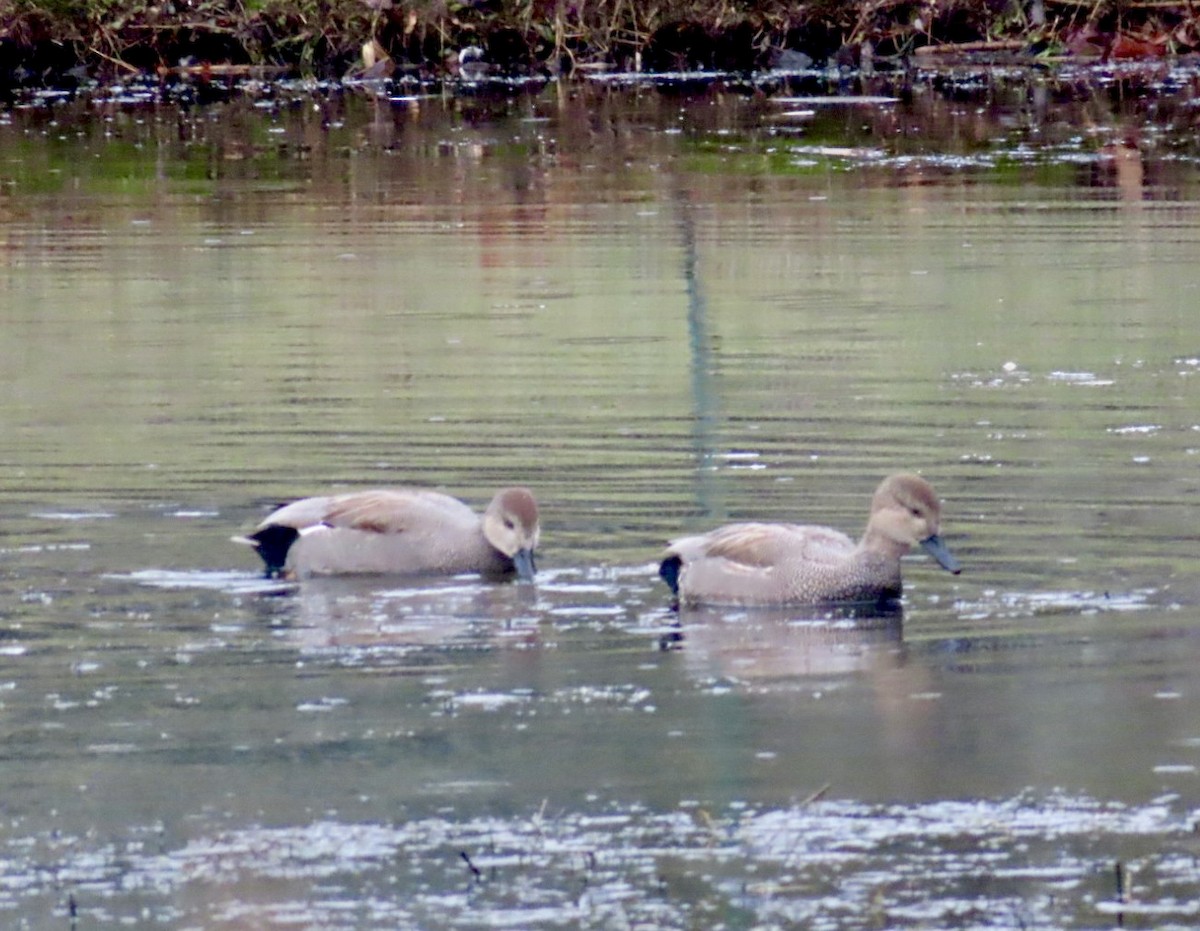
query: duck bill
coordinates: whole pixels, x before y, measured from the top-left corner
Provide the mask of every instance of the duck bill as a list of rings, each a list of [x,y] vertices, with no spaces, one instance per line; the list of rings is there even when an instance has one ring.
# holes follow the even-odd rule
[[[512,558],[518,578],[525,581],[533,581],[536,571],[533,551],[528,549],[521,549]]]
[[[957,560],[946,547],[938,535],[934,534],[920,542],[921,547],[945,569],[954,574],[960,574],[961,566]]]

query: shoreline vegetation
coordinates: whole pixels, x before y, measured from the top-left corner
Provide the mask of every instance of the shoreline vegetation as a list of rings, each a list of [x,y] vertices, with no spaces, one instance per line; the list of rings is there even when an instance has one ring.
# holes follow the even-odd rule
[[[1091,63],[1165,58],[1200,53],[1200,6],[1189,0],[814,0],[808,3],[720,0],[255,0],[0,0],[0,90],[7,96],[22,88],[73,88],[87,81],[107,82],[142,77],[242,76],[436,80],[546,77],[599,72],[754,72],[832,67],[863,72],[953,61],[1036,64],[1065,60]]]

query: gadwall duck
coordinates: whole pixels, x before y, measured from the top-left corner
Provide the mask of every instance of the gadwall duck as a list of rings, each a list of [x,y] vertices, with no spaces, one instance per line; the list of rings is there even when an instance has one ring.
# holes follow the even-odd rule
[[[723,526],[708,533],[674,540],[661,557],[660,574],[683,605],[768,605],[882,602],[898,598],[902,590],[900,558],[918,544],[943,567],[956,575],[961,567],[939,538],[940,503],[931,486],[917,475],[897,474],[884,479],[874,494],[866,530],[857,544],[844,534],[830,528],[788,524],[742,523]]]
[[[497,492],[481,518],[468,505],[448,495],[425,489],[384,489],[302,499],[275,510],[250,534],[232,539],[255,547],[266,564],[267,577],[383,573],[406,574],[441,574],[478,573],[499,578],[515,572],[521,579],[532,579],[535,571],[534,556],[540,533],[537,503],[529,489],[514,487]]]

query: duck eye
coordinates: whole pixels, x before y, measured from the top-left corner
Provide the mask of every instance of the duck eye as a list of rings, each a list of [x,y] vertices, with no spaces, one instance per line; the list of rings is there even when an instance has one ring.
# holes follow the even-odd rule
[[[504,525],[506,529],[513,530],[514,528],[514,524],[512,520],[508,518],[504,518]]]

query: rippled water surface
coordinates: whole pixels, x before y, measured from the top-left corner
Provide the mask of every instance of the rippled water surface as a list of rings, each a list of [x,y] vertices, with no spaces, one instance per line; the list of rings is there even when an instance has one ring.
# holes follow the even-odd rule
[[[1200,194],[1191,75],[1168,71],[998,80],[949,73],[874,87],[865,106],[828,101],[842,89],[811,79],[750,88],[609,83],[418,99],[376,89],[265,88],[187,107],[129,94],[28,103],[0,116],[0,924],[17,928],[783,927],[858,928],[1192,927],[1200,917],[1200,689],[1200,560]],[[894,470],[920,470],[944,497],[943,537],[966,567],[956,578],[912,556],[901,613],[869,618],[796,611],[672,612],[653,560],[666,538],[734,518],[794,519],[859,532],[878,479]],[[324,490],[410,483],[441,487],[480,507],[501,484],[530,484],[543,506],[538,582],[490,586],[474,578],[263,581],[251,553],[228,542],[278,502]]]

